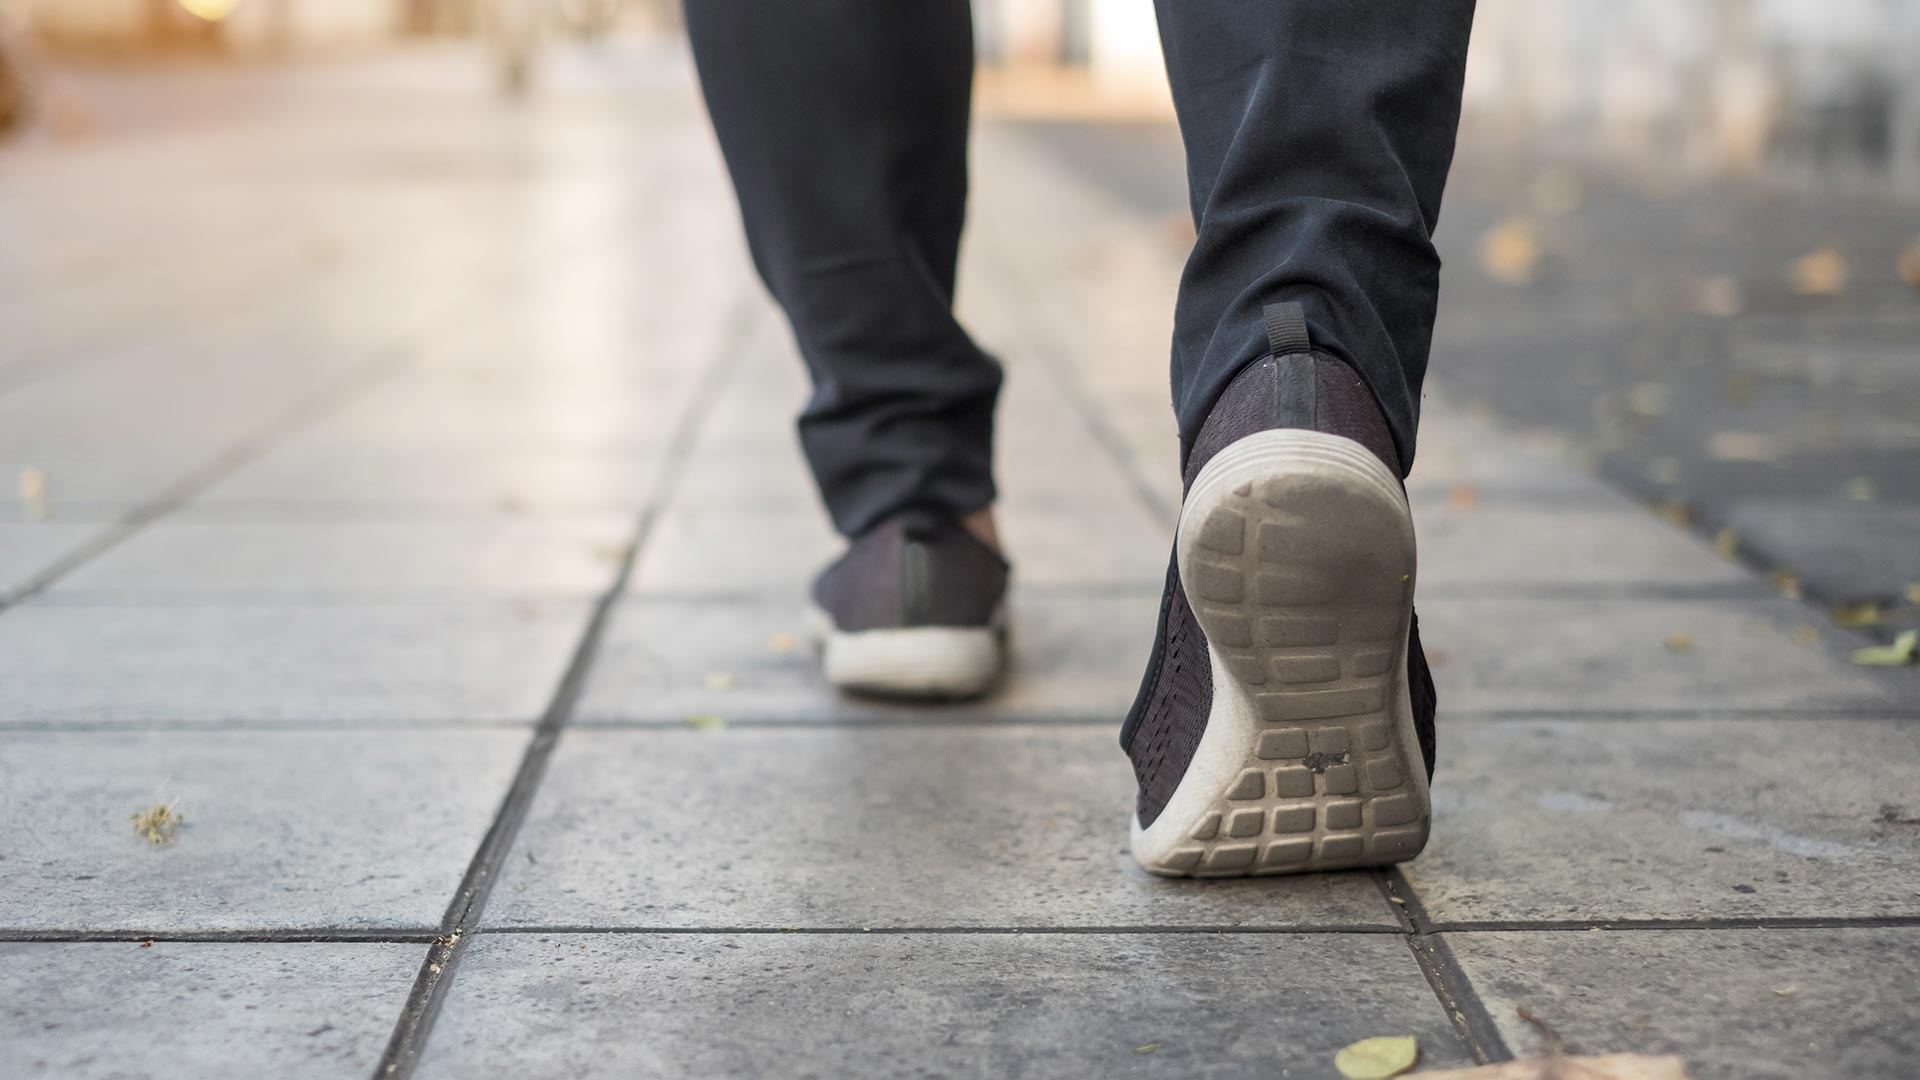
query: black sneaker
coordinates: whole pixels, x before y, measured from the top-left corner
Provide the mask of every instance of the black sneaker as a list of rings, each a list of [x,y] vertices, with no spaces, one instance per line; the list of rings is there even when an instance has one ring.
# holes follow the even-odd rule
[[[1190,452],[1183,506],[1154,653],[1121,737],[1140,782],[1131,848],[1140,865],[1158,874],[1206,876],[1291,873],[1400,862],[1419,853],[1429,834],[1434,695],[1411,606],[1415,582],[1415,538],[1395,447],[1374,397],[1345,363],[1312,352],[1298,304],[1268,308],[1272,354],[1241,372],[1217,401]]]
[[[821,572],[813,587],[813,617],[823,670],[829,682],[847,691],[890,697],[951,700],[978,696],[992,687],[1004,668],[1005,596],[1010,566],[998,553],[957,522],[904,514],[883,522],[855,540],[845,555]]]

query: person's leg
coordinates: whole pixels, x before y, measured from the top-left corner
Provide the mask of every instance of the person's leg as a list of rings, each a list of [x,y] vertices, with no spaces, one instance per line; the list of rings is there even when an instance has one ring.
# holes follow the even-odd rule
[[[1187,152],[1197,241],[1180,284],[1172,368],[1186,492],[1153,655],[1120,737],[1140,781],[1131,848],[1143,867],[1165,874],[1285,873],[1397,862],[1419,853],[1428,836],[1435,697],[1413,617],[1414,534],[1404,491],[1436,299],[1438,264],[1430,238],[1452,152],[1472,9],[1471,0],[1439,0],[1413,5],[1382,0],[1156,0],[1168,67]]]
[[[992,503],[991,435],[1001,368],[970,339],[951,313],[964,211],[973,42],[968,0],[687,0],[687,24],[705,98],[734,183],[756,268],[788,316],[815,386],[799,424],[802,445],[835,526],[853,538],[900,514],[958,520]]]
[[[1181,282],[1171,371],[1183,449],[1190,448],[1218,396],[1241,369],[1269,352],[1263,308],[1286,300],[1301,303],[1314,347],[1351,365],[1373,390],[1392,432],[1402,470],[1412,466],[1420,384],[1425,376],[1440,264],[1430,240],[1453,153],[1473,0],[1289,0],[1253,4],[1237,0],[1155,0],[1164,52],[1186,151],[1196,241]]]
[[[971,14],[966,0],[688,0],[687,21],[706,100],[735,186],[756,268],[787,314],[815,387],[799,423],[802,446],[835,526],[853,542],[815,581],[812,600],[827,680],[848,690],[914,697],[968,697],[990,688],[1003,666],[1002,605],[1008,569],[991,534],[993,412],[1002,372],[955,321],[952,306],[967,184],[967,147],[973,55]]]

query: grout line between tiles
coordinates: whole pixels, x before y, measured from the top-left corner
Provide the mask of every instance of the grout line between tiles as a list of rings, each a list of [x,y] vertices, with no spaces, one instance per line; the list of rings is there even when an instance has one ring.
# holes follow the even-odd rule
[[[479,845],[442,921],[443,934],[430,946],[375,1071],[375,1080],[403,1080],[413,1074],[464,954],[466,936],[476,926],[561,735],[583,691],[607,627],[644,547],[678,489],[694,444],[726,378],[744,355],[754,322],[752,302],[744,295],[725,316],[723,333],[670,437],[657,493],[635,524],[612,581],[602,592],[547,709],[543,713],[493,821]]]

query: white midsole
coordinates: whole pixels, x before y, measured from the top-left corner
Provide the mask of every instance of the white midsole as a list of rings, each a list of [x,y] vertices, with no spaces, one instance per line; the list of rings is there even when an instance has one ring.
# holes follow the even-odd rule
[[[1004,609],[997,610],[986,627],[919,627],[845,631],[835,628],[830,615],[816,606],[809,609],[809,619],[819,646],[823,673],[830,683],[845,690],[904,697],[959,698],[975,696],[988,690],[999,679],[1004,663]]]

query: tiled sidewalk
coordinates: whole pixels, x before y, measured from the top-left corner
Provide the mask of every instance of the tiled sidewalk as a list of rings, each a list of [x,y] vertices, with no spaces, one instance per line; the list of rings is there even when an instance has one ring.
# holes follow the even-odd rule
[[[1131,775],[1113,739],[1145,658],[1178,493],[1162,363],[1179,252],[1174,239],[990,127],[982,132],[962,307],[1009,368],[1001,449],[1005,527],[1017,566],[1015,677],[992,701],[941,711],[847,703],[823,689],[800,642],[800,585],[834,547],[796,454],[789,419],[805,389],[788,341],[749,276],[720,169],[677,54],[574,61],[525,109],[495,107],[460,55],[418,54],[347,68],[147,75],[111,86],[178,103],[156,130],[0,150],[0,468],[46,476],[47,497],[7,490],[0,560],[0,1076],[1330,1076],[1333,1051],[1365,1035],[1417,1033],[1429,1066],[1537,1050],[1524,1005],[1579,1050],[1680,1052],[1698,1077],[1907,1076],[1920,1009],[1920,679],[1848,665],[1849,640],[1687,536],[1513,435],[1429,398],[1413,491],[1422,532],[1421,605],[1444,706],[1434,844],[1404,870],[1222,884],[1152,880],[1125,853]],[[176,798],[186,824],[165,847],[135,837],[128,814]]]

